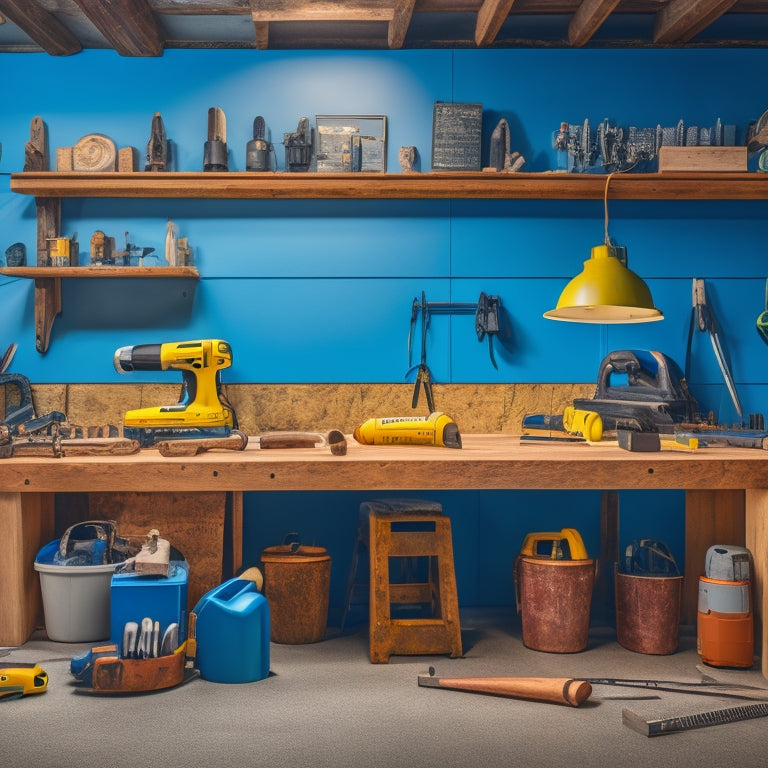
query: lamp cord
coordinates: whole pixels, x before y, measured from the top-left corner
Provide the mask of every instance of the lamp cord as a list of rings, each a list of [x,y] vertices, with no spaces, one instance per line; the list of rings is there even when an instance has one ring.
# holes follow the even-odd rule
[[[615,172],[615,171],[608,174],[605,185],[604,192],[604,237],[605,245],[610,247],[609,228],[608,199],[608,194],[610,181]]]

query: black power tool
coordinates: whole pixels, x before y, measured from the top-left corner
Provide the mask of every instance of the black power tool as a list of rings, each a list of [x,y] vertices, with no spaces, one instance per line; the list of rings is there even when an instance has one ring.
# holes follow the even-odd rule
[[[650,350],[620,350],[612,352],[602,360],[598,373],[596,393],[592,399],[574,399],[574,408],[597,412],[601,416],[605,430],[624,429],[642,432],[669,433],[676,424],[700,424],[699,406],[689,391],[683,372],[673,360],[661,352]]]

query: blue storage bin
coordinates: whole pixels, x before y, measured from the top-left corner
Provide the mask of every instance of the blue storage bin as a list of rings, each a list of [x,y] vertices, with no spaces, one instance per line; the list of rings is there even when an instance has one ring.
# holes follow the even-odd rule
[[[257,681],[268,677],[270,662],[270,631],[269,608],[266,598],[258,591],[254,582],[246,579],[234,578],[225,582],[202,597],[194,608],[196,619],[194,624],[197,649],[197,666],[204,680],[223,683],[243,683]]]
[[[143,618],[148,617],[155,621],[159,621],[162,632],[172,623],[177,623],[179,628],[179,643],[183,642],[187,635],[188,563],[183,560],[171,560],[168,577],[154,575],[150,576],[129,572],[112,574],[110,589],[110,642],[122,645],[123,630],[126,623],[130,621],[140,624]]]

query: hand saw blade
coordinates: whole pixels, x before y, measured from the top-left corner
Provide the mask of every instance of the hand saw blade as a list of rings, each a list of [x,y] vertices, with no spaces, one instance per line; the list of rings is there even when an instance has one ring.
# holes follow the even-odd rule
[[[735,722],[768,716],[768,702],[705,711],[687,715],[648,719],[626,708],[622,710],[622,720],[625,725],[649,737],[704,727]]]

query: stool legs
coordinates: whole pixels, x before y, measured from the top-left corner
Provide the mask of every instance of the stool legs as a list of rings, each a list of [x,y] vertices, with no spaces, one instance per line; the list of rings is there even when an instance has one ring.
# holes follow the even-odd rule
[[[417,655],[448,654],[452,657],[460,657],[462,652],[457,593],[449,518],[440,515],[424,516],[409,514],[374,514],[370,516],[369,546],[371,579],[370,584],[369,632],[370,660],[375,663],[387,663],[390,655]],[[391,584],[390,579],[389,557],[430,557],[430,572],[437,571],[425,584]],[[391,604],[428,601],[434,608],[433,618],[393,619],[391,615]],[[423,523],[434,526],[434,530],[392,530],[397,523]]]

